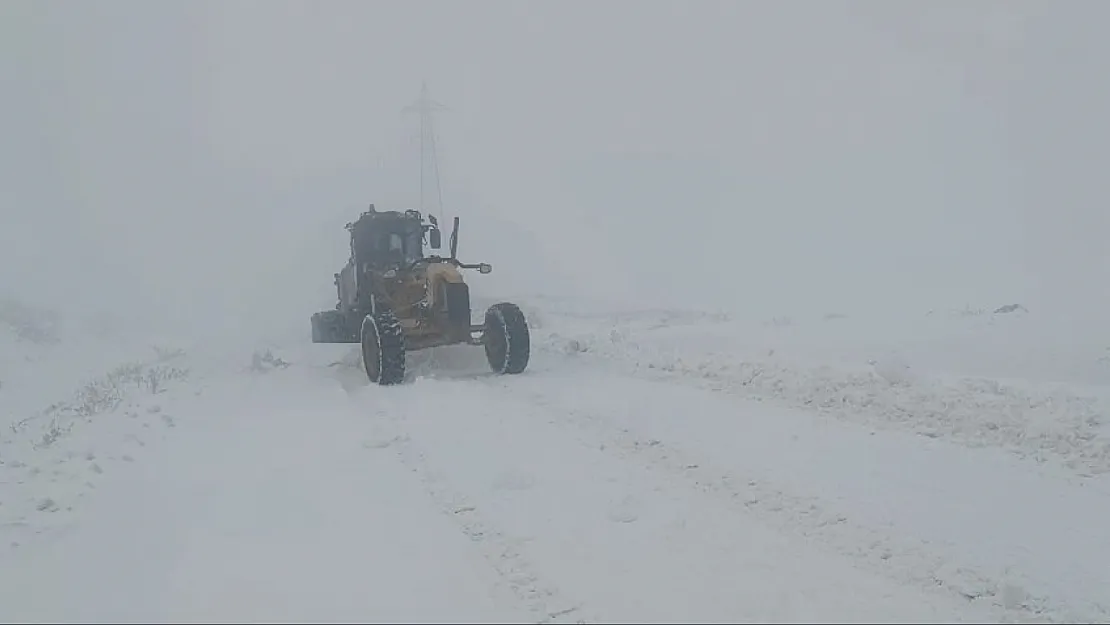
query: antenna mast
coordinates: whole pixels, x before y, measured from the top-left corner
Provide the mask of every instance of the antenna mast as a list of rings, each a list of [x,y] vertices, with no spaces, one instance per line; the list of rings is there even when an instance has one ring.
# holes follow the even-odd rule
[[[425,176],[427,169],[427,160],[431,161],[438,211],[442,217],[443,206],[434,129],[432,116],[435,112],[447,110],[445,106],[431,99],[428,92],[426,81],[422,85],[419,99],[402,110],[403,113],[418,113],[420,122],[420,204],[419,209],[423,215],[428,213],[425,200]]]

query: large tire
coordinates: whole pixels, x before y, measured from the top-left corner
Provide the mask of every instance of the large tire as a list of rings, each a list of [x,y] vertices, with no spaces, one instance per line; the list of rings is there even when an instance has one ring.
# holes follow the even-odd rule
[[[369,379],[373,383],[385,386],[403,383],[405,375],[405,355],[406,351],[403,331],[400,322],[390,310],[381,310],[374,314],[367,315],[363,320],[361,328],[361,343],[363,363]]]
[[[483,341],[488,362],[492,370],[498,374],[518,374],[524,371],[530,359],[530,332],[524,315],[516,304],[502,302],[490,306],[485,315]]]

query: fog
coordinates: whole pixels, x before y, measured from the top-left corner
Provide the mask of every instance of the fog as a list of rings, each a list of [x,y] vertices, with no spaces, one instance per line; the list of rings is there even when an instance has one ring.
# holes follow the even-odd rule
[[[72,312],[108,312],[193,330],[307,326],[310,313],[334,305],[333,274],[347,258],[346,224],[373,201],[380,208],[414,207],[419,201],[416,119],[401,114],[426,80],[433,96],[450,108],[436,117],[445,214],[462,218],[461,257],[494,264],[494,274],[470,278],[474,291],[491,296],[548,293],[617,300],[633,305],[721,308],[762,314],[1007,305],[1102,310],[1109,260],[1106,174],[1110,83],[1102,66],[1110,46],[1101,35],[1110,6],[1099,2],[574,2],[70,2],[31,0],[0,4],[3,100],[0,203],[0,293]]]

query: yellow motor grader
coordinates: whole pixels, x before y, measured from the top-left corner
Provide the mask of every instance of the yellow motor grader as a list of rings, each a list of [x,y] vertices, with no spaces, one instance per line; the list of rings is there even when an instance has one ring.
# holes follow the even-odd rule
[[[431,250],[440,250],[442,235],[437,219],[429,214],[427,222],[418,210],[377,211],[372,203],[367,211],[345,228],[350,232],[350,256],[345,266],[333,276],[339,300],[334,309],[315,313],[310,317],[313,343],[360,343],[364,367],[371,382],[382,385],[400,384],[405,378],[406,352],[447,345],[464,344],[483,346],[491,369],[497,374],[519,374],[527,368],[530,355],[530,331],[524,315],[517,305],[507,302],[495,303],[486,310],[482,324],[472,324],[469,288],[460,270],[473,269],[484,275],[493,271],[488,263],[466,264],[457,259],[459,219],[455,217],[449,242],[450,256],[425,255],[425,242]]]

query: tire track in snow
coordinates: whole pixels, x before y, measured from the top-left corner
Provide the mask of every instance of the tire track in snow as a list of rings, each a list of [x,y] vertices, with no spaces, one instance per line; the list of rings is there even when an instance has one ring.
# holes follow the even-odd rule
[[[586,623],[581,605],[568,600],[556,586],[541,576],[523,551],[523,540],[511,536],[482,513],[467,495],[453,487],[442,471],[437,470],[418,443],[406,431],[404,417],[378,407],[370,417],[374,421],[375,435],[363,444],[369,450],[391,451],[400,463],[417,476],[428,496],[444,514],[452,519],[462,533],[474,543],[487,561],[521,604],[536,618],[536,623]],[[347,381],[342,385],[353,400],[359,395],[359,388]],[[374,389],[386,392],[404,389]]]
[[[679,477],[645,470],[635,459],[614,452],[604,439],[565,425],[565,414],[489,383],[492,378],[481,376],[469,380],[417,381],[416,388],[367,389],[378,413],[370,418],[381,423],[371,447],[390,448],[413,470],[429,479],[438,504],[447,514],[478,503],[487,516],[498,520],[500,532],[518,552],[527,548],[529,570],[562,583],[577,598],[587,598],[591,620],[597,612],[606,620],[693,618],[786,621],[817,619],[852,620],[963,620],[965,607],[951,597],[889,582],[885,577],[859,573],[838,554],[823,554],[749,515],[734,516],[729,501],[715,496],[706,502]],[[471,496],[464,496],[443,477],[444,468]],[[526,381],[517,377],[504,383],[513,386]],[[514,485],[494,485],[509,476]],[[502,487],[517,491],[505,499]],[[851,598],[861,593],[870,600]]]
[[[1027,622],[1031,619],[1041,622],[1105,622],[1110,616],[1100,605],[1087,605],[1083,615],[1047,596],[1037,596],[969,567],[961,566],[934,552],[925,541],[895,538],[880,530],[853,522],[846,516],[830,509],[818,498],[792,495],[767,480],[745,479],[673,444],[643,434],[596,411],[580,409],[559,395],[529,388],[522,380],[494,380],[480,381],[504,391],[524,406],[543,406],[546,412],[557,414],[558,418],[544,421],[563,425],[579,432],[575,437],[583,446],[602,449],[607,453],[636,462],[650,473],[670,481],[676,481],[704,496],[726,503],[734,511],[801,535],[823,547],[827,546],[885,576],[915,585],[929,592],[940,592],[989,609],[1003,622]],[[535,411],[521,409],[521,418],[536,417]]]

